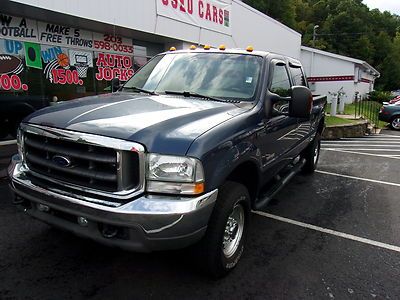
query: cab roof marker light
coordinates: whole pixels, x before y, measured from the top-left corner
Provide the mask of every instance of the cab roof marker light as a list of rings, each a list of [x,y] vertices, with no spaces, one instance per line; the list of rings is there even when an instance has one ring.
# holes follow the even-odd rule
[[[226,50],[226,46],[222,44],[222,45],[219,46],[219,50],[223,51]]]
[[[195,45],[191,45],[190,48],[190,50],[196,50],[197,47]]]
[[[253,46],[248,46],[246,49],[247,52],[253,52],[254,50]]]
[[[211,48],[211,46],[209,45],[205,45],[204,48],[204,50],[210,50]]]
[[[170,47],[169,51],[170,50],[171,51],[175,51],[178,50],[174,47]]]

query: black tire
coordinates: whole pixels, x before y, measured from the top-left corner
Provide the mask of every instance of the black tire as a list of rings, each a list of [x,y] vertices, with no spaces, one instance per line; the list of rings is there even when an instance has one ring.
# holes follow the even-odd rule
[[[8,130],[5,125],[0,124],[0,126],[4,126],[0,128],[0,140],[6,138],[8,135]]]
[[[390,128],[392,128],[394,130],[400,130],[400,116],[395,116],[391,119],[390,124]]]
[[[215,279],[223,277],[235,268],[241,257],[244,251],[244,246],[248,232],[250,217],[250,197],[247,189],[243,184],[227,181],[219,190],[218,199],[210,219],[205,236],[199,244],[196,253],[201,259],[198,261],[202,270]],[[229,236],[226,232],[229,218],[232,226],[232,221],[235,217],[240,215],[239,210],[243,208],[243,228],[238,221],[238,226],[232,230],[232,235],[234,235],[233,242],[224,239]],[[225,240],[227,245],[223,246]],[[228,246],[234,245],[233,248]]]
[[[301,156],[302,158],[306,160],[305,164],[302,169],[303,174],[312,174],[316,170],[319,159],[320,154],[321,142],[321,138],[319,133],[317,133],[314,139],[310,144],[303,152]]]

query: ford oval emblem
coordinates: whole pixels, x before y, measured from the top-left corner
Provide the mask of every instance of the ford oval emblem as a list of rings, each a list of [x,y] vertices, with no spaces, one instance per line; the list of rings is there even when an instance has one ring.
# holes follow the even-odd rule
[[[58,155],[56,155],[52,157],[52,161],[56,164],[61,167],[66,168],[70,167],[72,164],[72,162],[70,158],[64,156]]]

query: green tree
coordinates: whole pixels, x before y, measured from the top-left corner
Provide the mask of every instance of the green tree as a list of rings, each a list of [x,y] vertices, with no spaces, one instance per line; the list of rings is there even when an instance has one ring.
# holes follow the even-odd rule
[[[296,28],[296,22],[295,15],[296,17],[295,8],[295,0],[281,0],[278,2],[271,0],[244,0],[244,2],[271,17],[283,23],[292,28]]]
[[[244,2],[254,7],[260,11],[280,21],[290,27],[300,32],[303,36],[303,45],[313,46],[313,29],[315,25],[319,25],[317,39],[315,44],[316,48],[364,60],[374,66],[381,72],[382,76],[377,82],[379,87],[387,90],[400,88],[400,42],[399,38],[400,22],[400,17],[389,12],[381,12],[375,8],[371,10],[360,0],[283,0],[279,1],[265,0],[245,0]]]
[[[382,78],[378,79],[377,86],[386,90],[395,90],[400,88],[400,33],[398,33],[395,38],[390,49],[388,49],[388,53],[379,67],[382,74]]]

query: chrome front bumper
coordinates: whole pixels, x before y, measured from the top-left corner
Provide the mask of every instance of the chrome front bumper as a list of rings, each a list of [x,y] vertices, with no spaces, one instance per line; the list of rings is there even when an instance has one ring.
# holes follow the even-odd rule
[[[204,234],[218,194],[217,189],[198,197],[190,197],[151,195],[144,195],[117,207],[112,207],[87,200],[92,200],[62,191],[39,186],[30,180],[18,155],[12,158],[8,171],[11,187],[18,197],[24,200],[24,209],[28,214],[49,224],[69,230],[78,235],[90,238],[107,245],[116,246],[131,250],[144,252],[182,248],[194,243],[201,239]],[[113,226],[124,231],[123,238],[105,238],[99,229],[104,226]],[[88,220],[87,226],[80,225],[77,220],[81,216]],[[40,203],[51,209],[45,212],[37,208]]]

